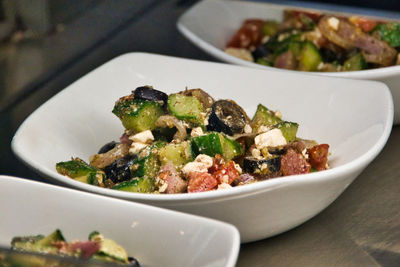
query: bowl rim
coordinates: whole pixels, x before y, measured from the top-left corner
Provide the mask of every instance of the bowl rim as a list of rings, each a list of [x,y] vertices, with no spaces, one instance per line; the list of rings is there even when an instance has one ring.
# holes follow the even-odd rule
[[[178,204],[184,200],[189,202],[201,200],[204,201],[228,198],[248,194],[269,190],[279,187],[291,185],[295,183],[310,183],[319,182],[332,179],[341,175],[348,174],[362,169],[366,166],[376,157],[386,144],[391,132],[394,114],[394,109],[392,97],[389,89],[384,83],[375,81],[362,81],[364,82],[381,84],[382,88],[382,98],[387,101],[386,121],[382,122],[384,126],[381,136],[377,140],[365,153],[347,163],[324,171],[300,175],[285,176],[236,187],[233,187],[228,190],[216,190],[196,193],[166,194],[150,194],[144,193],[126,192],[105,188],[95,186],[76,181],[39,165],[25,155],[22,148],[19,145],[21,131],[28,122],[32,116],[36,116],[41,109],[52,99],[56,96],[66,91],[72,84],[48,100],[26,118],[24,122],[20,125],[11,142],[11,148],[15,155],[29,167],[54,181],[82,190],[103,195],[129,200],[165,204],[169,203]],[[211,62],[191,59],[186,59],[175,57],[139,52],[134,52],[121,55],[105,63],[106,64],[123,57],[130,56],[154,56],[168,59],[189,61],[194,63],[223,65],[235,68],[245,68],[244,66],[236,66],[231,64]],[[75,81],[76,82],[85,77],[90,73]],[[251,72],[252,68],[246,68]],[[91,72],[98,70],[96,69]]]
[[[200,6],[209,3],[223,2],[226,4],[254,5],[269,6],[277,9],[277,12],[281,12],[279,9],[287,8],[301,10],[312,11],[329,12],[333,14],[352,15],[361,15],[356,13],[332,11],[326,9],[322,9],[303,7],[292,5],[263,2],[240,1],[236,0],[203,0],[194,5],[180,16],[177,21],[176,24],[177,29],[189,40],[195,45],[202,49],[202,50],[223,61],[239,65],[262,69],[289,72],[305,73],[319,75],[323,75],[339,77],[354,78],[368,78],[370,79],[388,77],[400,74],[400,65],[396,65],[371,69],[352,71],[328,72],[311,72],[296,70],[290,70],[267,66],[244,60],[233,56],[225,52],[224,50],[213,45],[204,39],[200,38],[196,33],[187,28],[184,22],[190,14]],[[376,16],[362,15],[364,17],[377,19],[394,20],[383,17]],[[394,21],[400,21],[399,19]]]
[[[202,224],[207,224],[208,227],[214,227],[218,226],[218,229],[226,232],[226,235],[232,237],[232,242],[227,246],[231,246],[227,255],[226,267],[231,267],[235,266],[239,253],[241,240],[239,231],[235,226],[229,223],[218,220],[184,212],[162,208],[146,204],[129,201],[125,200],[87,192],[79,190],[67,188],[62,186],[54,185],[38,181],[35,181],[15,176],[0,174],[0,184],[6,184],[24,186],[39,187],[51,190],[55,190],[63,194],[72,194],[80,197],[75,199],[80,201],[84,198],[98,199],[102,199],[112,203],[112,205],[128,205],[132,207],[136,210],[139,208],[141,213],[147,213],[149,211],[154,214],[164,213],[164,216],[173,216],[177,221],[180,218],[184,217]]]

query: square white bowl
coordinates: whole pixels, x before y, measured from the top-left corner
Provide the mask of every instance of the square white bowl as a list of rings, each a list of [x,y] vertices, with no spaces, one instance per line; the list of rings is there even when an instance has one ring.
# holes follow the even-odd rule
[[[234,64],[268,70],[272,70],[286,72],[301,72],[297,71],[280,69],[259,64],[240,59],[224,52],[225,46],[242,24],[245,19],[252,18],[270,19],[282,22],[284,9],[311,10],[324,13],[345,14],[349,13],[341,13],[324,10],[309,9],[292,6],[242,1],[220,0],[203,0],[198,3],[188,10],[178,19],[177,26],[180,32],[194,44],[206,52],[222,61]],[[394,109],[394,124],[400,124],[400,66],[391,66],[389,67],[358,71],[336,72],[314,72],[312,74],[338,77],[381,81],[388,85],[391,90],[395,104]],[[381,17],[373,17],[382,20],[388,20],[387,18]]]
[[[12,238],[18,236],[42,234],[46,235],[58,228],[62,231],[67,240],[87,240],[90,232],[97,230],[108,238],[112,239],[124,247],[130,256],[135,257],[143,267],[152,266],[234,266],[239,252],[240,238],[237,229],[231,225],[213,220],[122,200],[97,195],[9,176],[0,176],[0,247],[9,247]]]
[[[209,217],[232,223],[239,229],[242,242],[257,240],[277,234],[292,228],[307,220],[328,206],[380,152],[389,137],[393,120],[393,101],[387,86],[379,82],[344,79],[290,72],[268,71],[226,64],[205,62],[143,53],[131,53],[115,58],[86,75],[49,100],[27,118],[18,130],[12,141],[12,148],[15,154],[28,165],[53,181],[84,190]],[[86,160],[107,142],[118,139],[124,131],[119,119],[111,113],[115,100],[130,93],[135,87],[152,84],[156,89],[170,93],[180,91],[186,88],[202,88],[216,98],[227,98],[235,100],[252,116],[259,102],[274,110],[279,109],[283,115],[283,119],[300,123],[298,136],[329,144],[331,153],[329,161],[331,169],[321,172],[278,178],[223,190],[186,194],[146,194],[125,192],[97,187],[79,182],[57,173],[55,167],[56,163],[76,156]]]

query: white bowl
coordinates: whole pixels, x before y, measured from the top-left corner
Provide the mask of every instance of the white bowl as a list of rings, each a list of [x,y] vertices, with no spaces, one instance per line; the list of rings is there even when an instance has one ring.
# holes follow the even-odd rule
[[[18,130],[12,141],[12,149],[17,156],[34,169],[53,180],[83,190],[205,216],[232,223],[239,229],[243,243],[275,235],[292,228],[311,218],[330,204],[376,156],[383,147],[390,133],[393,119],[393,102],[387,86],[378,82],[344,79],[285,72],[268,71],[226,64],[205,62],[141,53],[131,53],[116,58],[98,68],[77,81],[52,98],[28,117]],[[130,93],[132,89],[144,85],[152,85],[157,89],[170,93],[189,88],[202,88],[216,98],[230,98],[246,109],[249,114],[253,114],[258,103],[262,103],[274,110],[278,109],[283,113],[283,118],[300,124],[298,136],[331,145],[330,170],[304,175],[279,178],[224,190],[198,193],[169,195],[131,193],[102,188],[82,183],[58,174],[55,169],[55,164],[75,156],[86,160],[104,144],[112,140],[117,140],[123,132],[123,127],[117,117],[111,113],[115,100]]]
[[[186,37],[194,44],[206,52],[219,59],[225,62],[262,69],[276,70],[286,72],[293,72],[293,70],[286,70],[265,66],[237,58],[224,52],[226,44],[240,27],[243,21],[248,18],[255,18],[270,19],[282,21],[283,17],[283,10],[288,8],[305,10],[305,8],[265,3],[258,3],[241,1],[209,0],[205,0],[198,3],[184,13],[177,22],[177,26],[181,33]],[[400,124],[400,66],[392,66],[388,67],[368,70],[345,72],[314,72],[313,74],[338,77],[381,81],[388,85],[391,90],[395,105],[394,124]],[[322,12],[339,13],[323,10],[316,10]],[[381,17],[380,20],[387,20],[387,18]]]
[[[240,242],[239,233],[232,225],[204,218],[149,206],[50,185],[9,176],[0,176],[0,243],[0,247],[9,247],[11,239],[15,236],[42,234],[46,235],[58,228],[62,231],[67,240],[87,240],[89,233],[96,230],[108,238],[113,239],[127,250],[128,254],[138,259],[142,266],[234,266],[238,255]]]

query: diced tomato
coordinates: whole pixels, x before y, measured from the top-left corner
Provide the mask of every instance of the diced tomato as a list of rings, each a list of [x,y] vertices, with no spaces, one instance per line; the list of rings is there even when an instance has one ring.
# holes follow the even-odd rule
[[[208,170],[209,173],[213,174],[221,168],[225,163],[225,162],[222,156],[218,154],[216,154],[213,160],[213,164]]]
[[[226,47],[243,48],[249,48],[253,46],[258,46],[260,43],[263,35],[262,34],[262,29],[264,21],[260,19],[249,19],[245,21],[244,22],[241,27],[232,38],[228,43]]]
[[[310,165],[320,171],[321,170],[325,170],[327,161],[328,160],[329,146],[328,144],[321,144],[313,147],[309,149],[307,149],[307,153],[309,156],[309,161]]]
[[[189,182],[188,183],[188,187],[187,189],[188,193],[199,192],[209,191],[215,188],[218,184],[217,179],[210,174],[209,173],[201,172],[191,172],[188,177]]]
[[[376,21],[368,18],[354,16],[349,18],[349,21],[360,28],[361,28],[362,31],[367,33],[371,31],[376,27],[377,23]]]
[[[286,153],[286,154],[282,156],[281,161],[281,169],[282,173],[284,176],[288,175],[292,175],[309,173],[311,166],[304,157],[301,153],[298,153],[292,149],[289,149]]]
[[[213,174],[213,175],[217,180],[219,184],[223,183],[227,183],[230,184],[238,178],[239,178],[240,173],[239,172],[235,167],[235,163],[232,161],[230,161],[225,164],[217,171],[214,173]]]

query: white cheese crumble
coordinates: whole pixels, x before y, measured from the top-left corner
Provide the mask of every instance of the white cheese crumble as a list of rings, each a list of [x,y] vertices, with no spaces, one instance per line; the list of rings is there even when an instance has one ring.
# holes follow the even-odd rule
[[[186,177],[189,173],[194,172],[208,172],[208,168],[210,168],[213,164],[213,158],[210,157],[210,156],[203,154],[199,154],[193,162],[191,162],[187,163],[182,169],[182,172]]]
[[[138,153],[144,148],[148,146],[149,145],[137,142],[133,142],[130,147],[129,150],[129,154],[133,155]]]
[[[240,165],[235,163],[234,165],[235,169],[239,172],[240,175],[242,172],[242,170],[240,166],[238,166]]]
[[[191,136],[194,137],[196,137],[204,135],[204,133],[201,127],[195,127],[197,128],[193,128],[191,132]]]
[[[278,110],[276,110],[274,114],[275,116],[281,119],[282,119],[282,113]]]
[[[261,159],[262,157],[261,158],[261,153],[259,149],[255,148],[251,150],[251,153],[253,157],[257,159]]]
[[[262,133],[270,131],[271,129],[270,127],[263,125],[262,125],[257,129],[257,133]]]
[[[330,28],[336,31],[339,29],[339,23],[340,23],[339,19],[338,19],[334,17],[330,17],[327,22]]]
[[[251,52],[245,49],[239,48],[232,48],[230,47],[225,50],[226,53],[238,58],[248,61],[254,62]]]
[[[129,139],[133,141],[134,142],[145,144],[149,143],[154,140],[154,136],[153,136],[151,131],[150,130],[146,130],[129,137]]]
[[[275,128],[267,132],[261,134],[255,137],[255,144],[257,148],[261,150],[262,148],[269,147],[273,147],[282,146],[287,144],[287,142],[282,133],[280,129]]]
[[[244,133],[248,134],[251,133],[252,133],[252,129],[250,125],[248,124],[246,124],[244,128]]]

